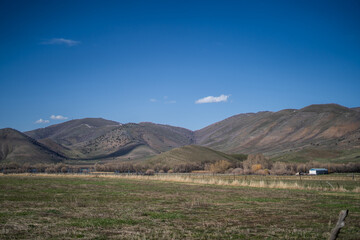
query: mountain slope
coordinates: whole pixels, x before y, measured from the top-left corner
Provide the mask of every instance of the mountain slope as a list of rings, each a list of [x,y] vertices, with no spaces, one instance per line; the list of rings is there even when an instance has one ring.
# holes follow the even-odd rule
[[[88,158],[97,158],[118,157],[129,153],[141,146],[146,154],[142,157],[149,155],[154,155],[164,151],[167,151],[173,148],[189,144],[191,144],[193,140],[193,135],[191,131],[185,129],[164,125],[149,123],[143,123],[137,124],[131,123],[129,124],[125,124],[118,127],[107,133],[89,141],[83,142],[73,146],[73,148],[79,151]]]
[[[194,140],[193,132],[187,129],[165,125],[150,123],[145,123],[134,124],[136,123],[120,124],[115,122],[102,119],[81,119],[79,120],[74,120],[40,129],[34,130],[26,133],[42,142],[50,148],[56,151],[56,149],[63,154],[70,158],[77,159],[91,159],[114,158],[126,155],[130,157],[144,157],[158,154],[158,153],[169,150],[176,147],[192,144]],[[141,146],[141,151],[135,151],[135,150]],[[129,154],[134,151],[136,152],[133,154]]]
[[[240,114],[211,125],[195,132],[196,144],[206,146],[218,150],[231,153],[239,152],[248,153],[262,152],[270,155],[275,154],[280,154],[292,150],[297,151],[305,147],[315,147],[345,149],[356,148],[360,146],[360,112],[335,104],[324,104],[322,105],[311,105],[300,110],[292,109],[288,109],[276,112],[264,112],[244,114]]]
[[[117,122],[103,119],[101,118],[86,118],[82,119],[71,120],[63,123],[53,125],[47,127],[25,132],[25,134],[37,140],[42,139],[48,138],[59,144],[66,146],[70,146],[77,143],[87,141],[93,139],[102,135],[116,128],[121,124]]]
[[[42,144],[20,132],[13,129],[7,128],[5,129],[0,129],[0,162],[5,162],[28,163],[55,163],[64,160],[64,157],[57,153],[51,150]]]
[[[162,165],[166,165],[171,168],[177,165],[186,164],[192,164],[203,165],[207,163],[213,163],[222,160],[226,160],[234,163],[239,161],[227,154],[204,147],[195,145],[188,145],[182,147],[173,149],[169,151],[162,153],[147,160],[145,162],[152,166],[157,165],[155,164]]]

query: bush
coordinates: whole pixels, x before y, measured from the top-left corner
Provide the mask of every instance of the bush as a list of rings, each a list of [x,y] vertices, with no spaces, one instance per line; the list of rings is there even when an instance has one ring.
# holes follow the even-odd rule
[[[150,175],[148,176],[153,175],[155,174],[155,171],[152,169],[147,169],[145,173],[145,175]]]
[[[54,166],[50,167],[48,167],[45,169],[45,173],[56,173],[56,170]]]
[[[288,164],[280,162],[275,162],[271,170],[272,173],[277,175],[294,174],[295,174],[296,168],[294,171],[293,166],[293,164]]]
[[[255,173],[260,170],[262,169],[262,165],[260,164],[255,164],[251,166],[251,169],[253,173]]]
[[[261,175],[269,175],[270,173],[268,169],[261,169],[257,171],[256,174]]]
[[[241,168],[236,168],[232,170],[232,174],[244,174],[244,170]]]
[[[180,164],[173,167],[173,171],[175,172],[182,173],[186,173],[191,172],[195,170],[200,170],[204,169],[199,165],[194,163],[187,163],[185,164]]]
[[[210,169],[209,170],[213,173],[224,173],[231,165],[231,163],[225,160],[221,160],[216,162],[215,163],[210,165]]]
[[[247,160],[243,162],[243,167],[247,172],[251,172],[253,173],[258,170],[263,168],[268,169],[270,169],[272,166],[272,161],[271,161],[262,154],[249,154]],[[257,168],[260,166],[256,166],[258,167],[254,169],[251,168],[255,165],[261,165],[261,168]]]

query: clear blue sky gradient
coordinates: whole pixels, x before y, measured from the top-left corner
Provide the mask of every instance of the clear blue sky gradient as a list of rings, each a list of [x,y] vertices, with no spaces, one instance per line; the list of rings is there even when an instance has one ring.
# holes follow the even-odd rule
[[[101,117],[123,123],[148,121],[184,127],[194,130],[236,114],[268,110],[275,111],[287,108],[301,108],[310,104],[335,103],[350,107],[360,107],[360,1],[287,1],[120,1],[29,1],[1,0],[0,5],[0,128],[10,127],[23,131],[48,126],[62,121],[50,119],[50,115],[62,115],[72,119],[91,117]],[[230,95],[227,102],[195,104],[196,100],[209,96],[219,96]],[[61,38],[80,42],[72,46],[65,44],[50,44],[51,40]],[[49,124],[34,124],[39,118],[51,120]]]

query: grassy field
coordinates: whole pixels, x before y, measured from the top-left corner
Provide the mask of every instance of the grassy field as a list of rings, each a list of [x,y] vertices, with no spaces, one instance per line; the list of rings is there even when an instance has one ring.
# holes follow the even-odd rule
[[[349,215],[346,220],[346,224],[340,234],[339,239],[360,239],[360,193],[353,191],[359,184],[358,178],[354,180],[347,175],[331,175],[301,180],[313,184],[329,181],[337,182],[344,191],[331,188],[307,189],[283,189],[263,187],[249,187],[221,184],[225,182],[231,183],[229,176],[220,176],[211,182],[211,176],[201,177],[196,181],[177,181],[170,179],[156,180],[156,176],[133,178],[122,177],[70,176],[50,176],[0,175],[0,239],[72,239],[76,238],[91,239],[326,239],[337,220],[340,210],[349,208]],[[299,181],[294,177],[284,177],[280,179],[264,179],[258,176],[248,176],[246,181],[254,182]]]
[[[283,162],[292,163],[306,163],[310,161],[321,163],[338,163],[342,164],[352,162],[358,162],[360,157],[360,149],[356,148],[350,150],[322,149],[311,148],[307,148],[299,151],[285,153],[275,157],[272,157],[271,160],[275,162],[279,161]]]

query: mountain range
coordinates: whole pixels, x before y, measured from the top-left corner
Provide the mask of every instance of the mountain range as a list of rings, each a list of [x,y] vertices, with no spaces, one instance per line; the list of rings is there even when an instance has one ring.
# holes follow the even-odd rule
[[[275,112],[266,111],[255,113],[248,113],[236,115],[196,131],[192,131],[184,128],[147,122],[122,124],[117,122],[98,118],[89,118],[73,120],[43,128],[22,133],[13,129],[0,129],[0,162],[57,162],[67,160],[68,162],[84,160],[91,161],[135,160],[148,159],[155,156],[159,157],[169,150],[189,145],[199,145],[210,151],[214,150],[229,154],[238,153],[262,153],[272,158],[285,161],[295,157],[305,161],[317,159],[332,159],[343,158],[349,161],[357,161],[360,154],[360,108],[349,108],[335,104],[321,104],[319,105],[311,105],[301,109],[287,109]],[[199,152],[199,148],[193,147],[188,149]]]

